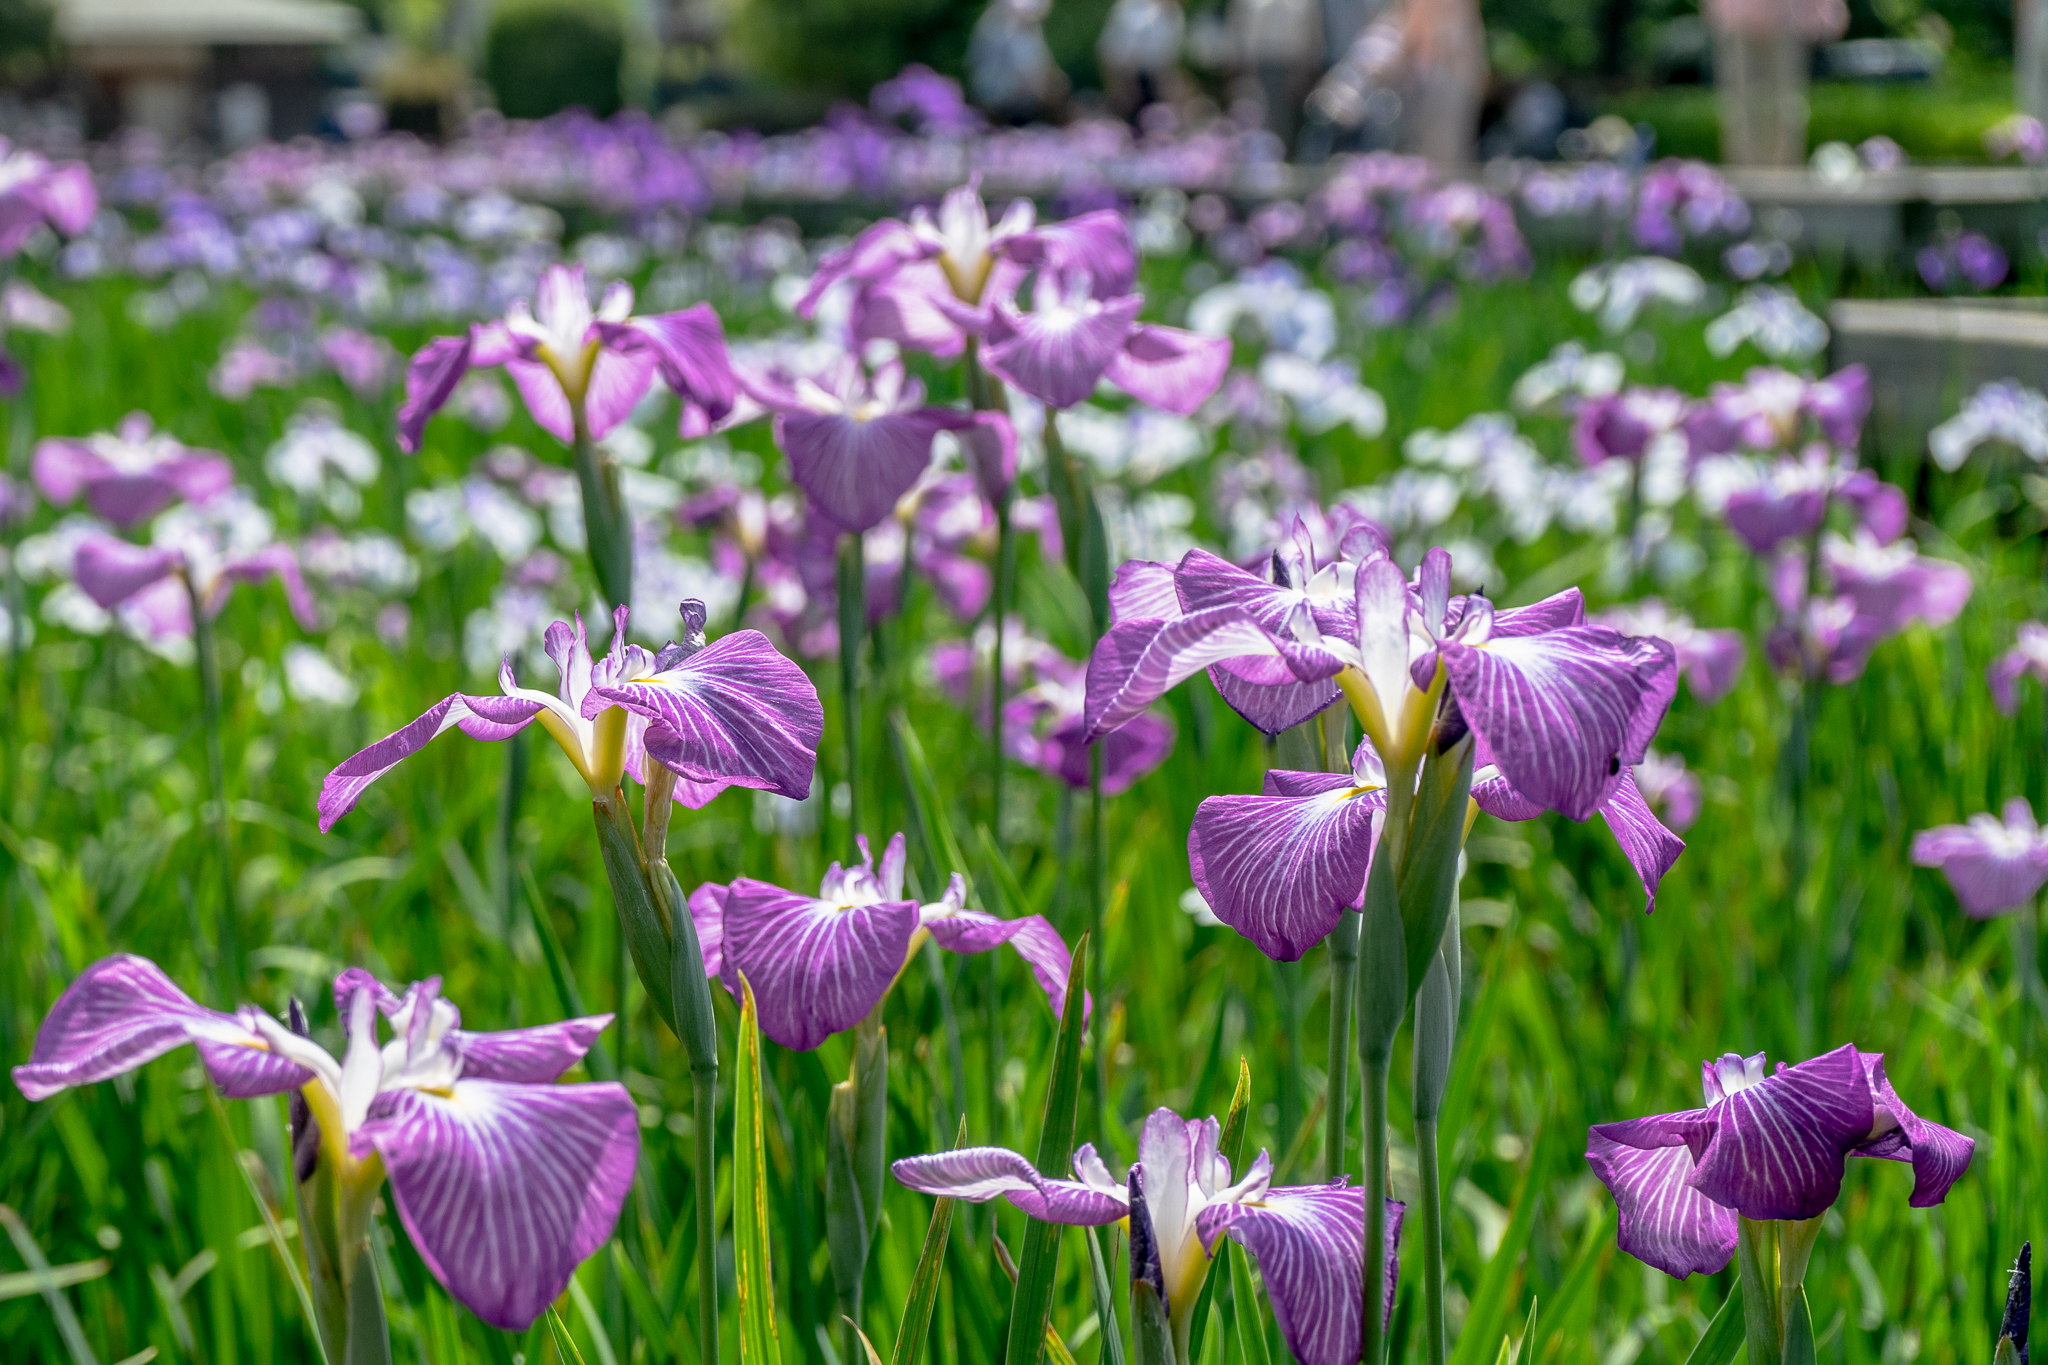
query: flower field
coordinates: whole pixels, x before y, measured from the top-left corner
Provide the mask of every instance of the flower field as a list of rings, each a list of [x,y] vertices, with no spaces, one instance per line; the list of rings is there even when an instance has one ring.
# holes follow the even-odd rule
[[[785,138],[676,141],[631,118],[491,127],[440,150],[401,137],[253,149],[204,168],[159,165],[145,145],[0,155],[5,687],[0,836],[0,1331],[8,1360],[403,1361],[1012,1361],[1599,1362],[1983,1362],[1998,1344],[2010,1270],[2048,1205],[2038,893],[2047,879],[2048,405],[2029,378],[1955,394],[1934,433],[1886,431],[1869,414],[1887,376],[1828,362],[1827,303],[1842,294],[2040,293],[2040,257],[1955,231],[1885,274],[1795,252],[1706,165],[1523,167],[1467,183],[1385,154],[1302,174],[1250,133],[957,133],[915,84],[897,92],[923,130],[849,120]]]

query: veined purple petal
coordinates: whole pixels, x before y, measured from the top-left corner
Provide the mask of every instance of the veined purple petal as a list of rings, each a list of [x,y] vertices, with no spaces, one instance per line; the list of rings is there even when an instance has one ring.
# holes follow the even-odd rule
[[[1974,815],[1967,824],[1936,827],[1916,834],[1910,850],[1915,865],[1939,867],[1954,890],[1963,911],[1974,918],[1984,918],[2024,906],[2048,880],[2048,843],[2033,820],[2031,808],[2021,797],[2007,803],[2003,823],[1988,814]]]
[[[1697,1149],[1693,1186],[1709,1199],[1753,1219],[1799,1220],[1819,1216],[1839,1195],[1847,1152],[1868,1140],[1874,1121],[1872,1090],[1854,1046],[1846,1045],[1832,1052],[1781,1070],[1727,1096],[1709,1110],[1712,1133]]]
[[[924,918],[922,926],[943,949],[957,953],[980,953],[1008,943],[1026,961],[1056,1017],[1063,1013],[1066,985],[1071,966],[1071,953],[1059,934],[1042,916],[1032,915],[1006,920],[985,912],[962,910]]]
[[[396,1208],[424,1262],[449,1293],[487,1323],[507,1331],[524,1331],[562,1293],[577,1265],[608,1239],[633,1177],[639,1152],[638,1107],[621,1084],[526,1085],[463,1077],[447,1097],[404,1088],[379,1095],[369,1121],[351,1136],[351,1153],[361,1158],[374,1148],[386,1167]]]
[[[843,279],[870,281],[884,278],[905,264],[927,255],[927,249],[906,224],[897,219],[884,219],[867,228],[847,247],[823,258],[806,293],[795,307],[799,316],[810,320],[822,296]]]
[[[1675,651],[1662,640],[1625,637],[1604,627],[1573,626],[1536,635],[1496,638],[1477,648],[1451,640],[1440,653],[1460,710],[1516,791],[1578,821],[1587,818],[1610,797],[1625,767],[1640,760],[1676,689]]]
[[[1085,716],[1090,739],[1122,725],[1184,679],[1216,663],[1245,656],[1286,658],[1299,679],[1312,680],[1331,678],[1342,665],[1332,656],[1311,657],[1305,647],[1287,648],[1238,608],[1225,606],[1169,620],[1140,619],[1114,625],[1099,642],[1088,664]]]
[[[32,452],[31,477],[36,485],[53,504],[67,504],[76,500],[83,492],[89,480],[107,470],[106,463],[83,441],[53,436],[39,441]]]
[[[584,710],[593,713],[613,703],[648,717],[650,724],[644,739],[648,754],[692,781],[720,781],[769,790],[797,800],[809,794],[823,719],[821,703],[808,677],[757,630],[741,630],[719,638],[669,669],[651,676],[592,687]]]
[[[1651,810],[1635,782],[1632,770],[1624,770],[1620,782],[1599,811],[1642,883],[1646,894],[1646,912],[1654,912],[1658,885],[1686,847],[1684,841],[1667,829]]]
[[[1122,351],[1142,304],[1142,297],[1132,295],[1084,308],[1055,307],[1021,315],[999,305],[995,315],[1002,335],[983,351],[984,364],[991,373],[1054,408],[1069,408],[1089,397],[1106,370]]]
[[[1494,638],[1518,637],[1538,635],[1569,627],[1585,625],[1586,619],[1583,594],[1577,587],[1572,587],[1529,605],[1511,608],[1496,608],[1491,633]],[[1471,599],[1458,599],[1463,604]]]
[[[551,1083],[582,1059],[614,1017],[610,1013],[520,1029],[486,1032],[453,1031],[452,1035],[462,1056],[462,1078],[532,1084]]]
[[[1919,1118],[1898,1096],[1886,1076],[1881,1053],[1857,1053],[1870,1084],[1876,1125],[1886,1130],[1856,1149],[1860,1155],[1911,1163],[1916,1181],[1909,1203],[1913,1207],[1933,1207],[1943,1202],[1949,1189],[1966,1172],[1974,1151],[1974,1140],[1941,1125]]]
[[[594,359],[584,395],[586,421],[591,437],[599,441],[629,416],[651,386],[658,363],[657,356],[651,349],[636,348],[628,350],[601,348]]]
[[[1060,275],[1073,270],[1087,273],[1096,298],[1109,298],[1127,294],[1136,282],[1137,252],[1127,224],[1119,212],[1107,209],[1082,214],[1062,222],[1043,225],[1000,243],[996,249],[1022,266],[1043,266]]]
[[[800,1051],[812,1049],[830,1035],[854,1026],[883,997],[905,960],[921,915],[914,900],[843,906],[796,894],[747,877],[731,883],[724,911],[723,966],[729,988],[742,973],[755,991],[762,1031],[781,1045]]]
[[[432,416],[449,401],[457,385],[470,367],[474,343],[473,334],[467,332],[460,335],[437,337],[415,352],[408,365],[405,400],[398,412],[399,444],[402,451],[412,455],[419,451],[425,426]]]
[[[553,370],[544,361],[516,357],[504,361],[505,367],[535,423],[565,445],[573,444],[574,436],[574,416],[569,400]]]
[[[887,517],[930,465],[933,440],[938,431],[970,424],[970,415],[939,408],[927,407],[865,419],[845,414],[785,412],[776,416],[775,439],[789,457],[794,482],[842,529],[861,533]]]
[[[1141,619],[1174,619],[1184,614],[1177,591],[1174,565],[1154,561],[1128,560],[1118,567],[1107,592],[1113,624]]]
[[[1000,1195],[1031,1217],[1047,1222],[1078,1226],[1101,1226],[1121,1219],[1129,1212],[1126,1198],[1076,1181],[1044,1178],[1027,1158],[1011,1150],[994,1147],[973,1147],[902,1159],[892,1163],[891,1172],[900,1184],[923,1193],[981,1204]]]
[[[1281,658],[1264,660],[1232,660],[1211,667],[1207,672],[1218,693],[1242,718],[1266,735],[1276,735],[1321,713],[1337,700],[1340,691],[1334,680],[1299,681]],[[1260,674],[1285,675],[1285,681],[1267,682],[1260,680]]]
[[[861,289],[855,298],[848,322],[854,336],[862,342],[882,338],[945,360],[958,356],[965,348],[966,333],[942,301],[951,301],[950,286],[936,262],[916,262],[901,269],[892,277]]]
[[[1677,1278],[1719,1271],[1731,1260],[1739,1237],[1737,1213],[1712,1201],[1691,1185],[1695,1161],[1682,1133],[1659,1118],[1593,1126],[1588,1135],[1588,1165],[1616,1199],[1619,1215],[1617,1243],[1623,1251]],[[1704,1110],[1671,1118],[1699,1118]]]
[[[708,977],[723,977],[724,910],[729,890],[722,884],[704,883],[690,893],[687,903]]]
[[[629,328],[654,347],[663,381],[681,400],[686,411],[694,407],[708,423],[715,423],[730,414],[738,395],[738,384],[731,366],[721,319],[709,303],[700,303],[684,310],[634,319],[625,324],[598,323],[599,331],[610,338],[616,328]]]
[[[488,741],[506,740],[525,726],[540,709],[540,703],[512,697],[451,694],[401,730],[371,745],[340,764],[328,774],[317,802],[320,828],[326,832],[355,805],[364,790],[393,767],[451,728],[459,728],[471,738]]]
[[[1226,1233],[1253,1253],[1288,1350],[1304,1365],[1355,1365],[1360,1350],[1363,1283],[1364,1191],[1339,1179],[1327,1185],[1273,1188],[1256,1202],[1212,1204],[1197,1214],[1195,1225],[1205,1249],[1212,1253],[1217,1239]],[[1386,1202],[1382,1321],[1391,1321],[1397,1286],[1399,1233],[1406,1206],[1390,1198]]]
[[[1353,789],[1347,779],[1341,789],[1301,796],[1220,796],[1204,799],[1195,816],[1187,843],[1193,879],[1217,918],[1251,939],[1265,954],[1279,961],[1296,961],[1336,926],[1345,907],[1356,904],[1363,892],[1385,803],[1384,792]]]
[[[1133,327],[1122,349],[1110,358],[1104,372],[1106,377],[1129,394],[1152,407],[1184,416],[1192,415],[1215,392],[1229,366],[1233,345],[1229,336],[1209,336],[1176,328],[1150,324]]]
[[[40,1025],[29,1061],[12,1069],[13,1081],[29,1100],[42,1100],[66,1088],[100,1081],[135,1069],[188,1042],[206,1042],[202,1054],[216,1082],[236,1098],[278,1093],[305,1083],[311,1074],[271,1052],[241,1018],[200,1007],[153,962],[132,954],[118,954],[95,961],[71,982]]]
[[[182,554],[171,548],[138,546],[103,534],[84,539],[75,552],[72,571],[79,588],[99,606],[110,610],[177,571],[185,562]]]

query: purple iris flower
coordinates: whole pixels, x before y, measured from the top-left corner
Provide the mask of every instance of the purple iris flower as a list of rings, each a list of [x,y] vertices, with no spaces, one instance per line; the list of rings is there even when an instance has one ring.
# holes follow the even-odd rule
[[[449,399],[470,369],[505,366],[536,423],[566,445],[574,442],[579,413],[591,439],[600,439],[629,415],[658,375],[681,400],[680,434],[701,437],[733,408],[736,390],[720,320],[708,304],[658,316],[632,317],[633,289],[623,281],[611,283],[595,311],[591,308],[582,267],[553,265],[541,275],[534,304],[516,300],[503,320],[473,326],[467,334],[435,338],[413,355],[407,375],[406,400],[399,411],[400,445],[408,453],[417,452],[426,423]]]
[[[1787,451],[1800,443],[1805,424],[1810,420],[1826,441],[1845,451],[1856,448],[1873,399],[1868,368],[1856,363],[1822,379],[1809,379],[1778,367],[1753,367],[1739,384],[1717,383],[1688,426],[1699,453],[1723,454],[1739,445],[1755,451]]]
[[[1220,1238],[1227,1234],[1255,1255],[1283,1338],[1296,1359],[1307,1365],[1349,1365],[1357,1359],[1362,1328],[1364,1191],[1339,1179],[1323,1185],[1271,1187],[1272,1162],[1263,1150],[1234,1184],[1230,1161],[1219,1153],[1220,1126],[1214,1117],[1189,1121],[1162,1107],[1148,1116],[1139,1137],[1138,1160],[1125,1180],[1114,1178],[1092,1144],[1082,1144],[1073,1155],[1074,1180],[1047,1178],[1022,1154],[998,1147],[964,1148],[896,1161],[891,1168],[898,1182],[919,1192],[978,1203],[1001,1196],[1036,1220],[1075,1226],[1099,1226],[1130,1218],[1134,1269],[1158,1291],[1184,1359],[1191,1320]],[[1399,1232],[1405,1205],[1388,1198],[1385,1222],[1385,1316],[1391,1315],[1396,1286]]]
[[[1089,397],[1104,377],[1145,404],[1184,416],[1192,414],[1216,391],[1230,362],[1231,340],[1137,321],[1144,300],[1138,293],[1106,298],[1098,296],[1092,276],[1080,270],[1063,274],[1041,269],[1035,278],[1033,311],[1018,312],[1011,301],[997,300],[991,313],[983,359],[989,371],[1052,408],[1069,408]]]
[[[501,696],[450,694],[410,724],[345,760],[328,775],[317,802],[321,829],[329,830],[378,778],[451,727],[482,741],[506,740],[536,720],[558,742],[596,796],[611,793],[624,774],[644,782],[648,758],[677,774],[675,800],[696,809],[730,786],[765,789],[797,800],[809,794],[823,711],[809,679],[755,630],[741,630],[706,644],[702,603],[683,603],[686,639],[653,652],[625,641],[630,609],[617,607],[611,648],[594,660],[579,613],[573,624],[557,620],[546,629],[543,646],[561,675],[556,695],[517,685],[508,654],[499,671]]]
[[[1885,1075],[1882,1056],[1847,1046],[1767,1075],[1764,1053],[1745,1058],[1732,1053],[1702,1064],[1705,1108],[1594,1126],[1589,1133],[1587,1161],[1620,1206],[1618,1243],[1623,1250],[1677,1278],[1718,1271],[1728,1263],[1738,1242],[1738,1219],[1795,1221],[1819,1217],[1836,1201],[1851,1154],[1911,1163],[1915,1178],[1911,1206],[1938,1206],[1969,1165],[1975,1141],[1916,1115],[1899,1098]]]
[[[1859,525],[1881,542],[1891,542],[1904,531],[1908,514],[1904,493],[1866,469],[1857,468],[1851,458],[1836,454],[1819,442],[1810,444],[1798,459],[1782,458],[1767,467],[1751,468],[1743,484],[1728,494],[1721,510],[1729,526],[1757,555],[1769,554],[1786,541],[1806,539],[1825,524],[1829,503],[1839,501],[1856,515]]]
[[[1678,667],[1692,694],[1709,706],[1726,695],[1739,679],[1746,656],[1746,640],[1740,631],[1698,627],[1687,614],[1673,610],[1658,598],[1649,598],[1597,612],[1589,618],[1594,624],[1607,626],[1627,636],[1649,636],[1664,640],[1674,648]]]
[[[934,440],[940,430],[961,430],[977,425],[975,414],[925,403],[923,382],[906,374],[900,362],[885,363],[869,375],[851,353],[815,377],[793,377],[781,371],[747,377],[748,394],[775,414],[775,440],[789,457],[793,479],[815,505],[845,531],[862,532],[882,522],[931,465]]]
[[[1200,803],[1187,840],[1192,878],[1216,917],[1250,939],[1267,955],[1279,961],[1296,961],[1335,928],[1343,911],[1360,906],[1386,810],[1386,773],[1369,739],[1357,746],[1350,774],[1334,774],[1269,770],[1261,794],[1212,796]],[[1647,910],[1654,911],[1657,884],[1683,851],[1684,843],[1657,821],[1627,768],[1599,810],[1644,886]],[[1520,794],[1492,763],[1475,766],[1470,798],[1471,807],[1513,822],[1536,818],[1546,807]]]
[[[2002,821],[1986,812],[1971,816],[1966,824],[1941,826],[1916,833],[1911,848],[1912,861],[1920,866],[1941,868],[1965,913],[1979,919],[2007,913],[2026,904],[2048,880],[2048,837],[2036,822],[2030,804],[2023,798],[2014,798],[2005,804]]]
[[[1586,623],[1582,595],[1574,588],[1527,607],[1497,610],[1484,596],[1451,596],[1451,556],[1440,548],[1428,550],[1412,584],[1386,553],[1356,537],[1328,581],[1338,590],[1283,605],[1271,584],[1211,556],[1185,558],[1171,580],[1185,615],[1121,618],[1099,644],[1089,666],[1089,736],[1108,733],[1193,672],[1222,663],[1255,674],[1246,689],[1334,683],[1346,695],[1380,759],[1409,773],[1439,708],[1453,708],[1476,737],[1475,766],[1496,766],[1518,796],[1581,821],[1605,806],[1647,747],[1675,692],[1678,670],[1671,645]]]
[[[1987,681],[1998,709],[2005,715],[2012,715],[2018,707],[2017,685],[2021,677],[2029,675],[2048,686],[2048,626],[2038,622],[2025,622],[2018,627],[2016,644],[1992,662],[1987,669]]]
[[[98,206],[96,191],[89,169],[81,162],[52,163],[33,151],[11,148],[5,139],[0,139],[0,260],[11,258],[21,250],[36,229],[47,224],[67,236],[79,233],[92,221]]]
[[[40,1027],[29,1062],[13,1069],[14,1082],[31,1101],[129,1072],[183,1044],[194,1043],[213,1082],[231,1099],[301,1092],[318,1127],[317,1161],[327,1163],[344,1196],[366,1208],[388,1176],[397,1212],[429,1269],[451,1295],[493,1326],[523,1332],[563,1292],[576,1267],[608,1239],[634,1175],[640,1146],[637,1105],[617,1083],[556,1085],[612,1020],[609,1014],[505,1032],[467,1032],[433,976],[398,995],[358,968],[336,977],[335,998],[349,1041],[341,1060],[251,1004],[227,1014],[197,1005],[153,962],[128,954],[96,961],[71,983]],[[380,1045],[375,1021],[381,1012],[393,1036]]]
[[[1640,462],[1658,439],[1681,429],[1691,409],[1691,400],[1673,388],[1632,388],[1618,394],[1589,399],[1578,407],[1573,429],[1574,448],[1582,461],[1590,468],[1613,458]]]
[[[1809,583],[1807,558],[1790,547],[1781,552],[1772,574],[1772,594],[1783,618],[1766,639],[1766,650],[1776,667],[1845,684],[1860,675],[1875,647],[1917,622],[1938,628],[1956,619],[1972,594],[1972,580],[1964,567],[1918,554],[1914,541],[1904,538],[1885,545],[1865,530],[1852,541],[1830,533],[1820,542],[1819,581]]]
[[[1085,732],[1086,668],[1063,657],[1042,657],[1033,665],[1034,683],[1010,696],[1005,704],[1006,744],[1010,756],[1080,791],[1091,783],[1090,745],[1081,738]],[[1167,717],[1148,710],[1095,742],[1101,749],[1101,790],[1108,795],[1121,794],[1158,767],[1171,753],[1175,739],[1175,727]]]
[[[269,517],[239,494],[217,496],[201,506],[178,506],[160,516],[152,527],[152,544],[144,547],[101,532],[84,537],[73,552],[72,575],[79,588],[103,609],[129,608],[145,623],[152,638],[189,637],[193,631],[191,604],[195,598],[210,620],[218,616],[235,584],[280,580],[294,619],[308,631],[317,625],[316,611],[292,547],[274,539]]]
[[[216,452],[188,447],[167,432],[156,431],[149,414],[137,410],[125,416],[115,430],[81,438],[51,437],[38,442],[33,455],[32,478],[52,504],[66,505],[83,496],[94,512],[125,529],[140,524],[176,501],[204,502],[232,485],[235,471],[226,457]]]
[[[806,1051],[861,1021],[879,1006],[893,982],[928,938],[952,953],[981,953],[1008,943],[1026,960],[1057,1016],[1063,1008],[1071,956],[1062,939],[1041,915],[1007,920],[965,906],[965,880],[956,872],[939,902],[924,905],[904,895],[905,841],[900,832],[891,839],[877,868],[864,835],[856,837],[863,861],[850,869],[832,863],[815,898],[743,876],[726,886],[707,882],[690,894],[689,905],[708,971],[737,996],[742,973],[755,994],[763,1033],[787,1048]]]

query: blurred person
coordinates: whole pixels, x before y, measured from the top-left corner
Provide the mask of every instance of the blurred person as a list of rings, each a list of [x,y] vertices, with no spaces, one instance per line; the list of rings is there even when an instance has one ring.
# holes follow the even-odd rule
[[[1046,119],[1057,112],[1069,89],[1044,37],[1043,26],[1051,0],[992,0],[977,22],[970,39],[966,60],[970,92],[976,104],[990,117],[998,122],[1023,123]]]
[[[1104,88],[1113,109],[1132,117],[1147,106],[1176,99],[1183,84],[1179,61],[1185,34],[1185,17],[1178,0],[1115,0],[1096,46]]]
[[[1704,0],[1702,8],[1714,35],[1715,80],[1718,87],[1724,163],[1740,165],[1799,166],[1805,163],[1808,119],[1807,95],[1813,45],[1840,37],[1848,25],[1845,0]]]
[[[1380,141],[1375,132],[1391,124],[1391,142],[1400,150],[1425,157],[1441,166],[1462,166],[1473,162],[1479,116],[1489,77],[1483,24],[1477,0],[1395,0],[1373,20],[1310,97],[1309,111],[1348,140]]]
[[[1317,0],[1232,0],[1229,19],[1239,60],[1256,81],[1266,110],[1266,126],[1291,146],[1299,126],[1303,104],[1321,72],[1323,44],[1323,17]]]

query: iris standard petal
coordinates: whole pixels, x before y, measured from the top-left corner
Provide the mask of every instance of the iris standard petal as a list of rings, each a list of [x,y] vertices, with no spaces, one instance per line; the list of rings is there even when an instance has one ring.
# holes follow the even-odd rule
[[[351,1136],[351,1153],[362,1158],[373,1148],[383,1159],[397,1210],[424,1262],[449,1293],[488,1324],[522,1332],[562,1293],[577,1265],[608,1239],[632,1180],[639,1152],[638,1107],[621,1084],[525,1085],[464,1077],[445,1095],[399,1089],[379,1096],[368,1122]]]
[[[1225,606],[1169,620],[1139,619],[1114,625],[1098,643],[1088,665],[1085,714],[1089,739],[1122,725],[1184,679],[1223,660],[1249,656],[1285,659],[1298,678],[1305,680],[1333,677],[1341,665],[1335,658],[1300,646],[1290,648],[1254,622],[1238,607]]]
[[[1909,1203],[1913,1207],[1931,1207],[1943,1203],[1950,1188],[1966,1172],[1974,1152],[1974,1140],[1944,1126],[1918,1117],[1899,1097],[1886,1076],[1881,1053],[1857,1053],[1870,1085],[1877,1125],[1887,1130],[1855,1150],[1861,1155],[1910,1163],[1916,1180]]]
[[[1588,1135],[1587,1160],[1597,1178],[1611,1191],[1618,1208],[1617,1245],[1631,1255],[1681,1280],[1693,1273],[1714,1273],[1729,1264],[1739,1238],[1737,1213],[1712,1201],[1693,1187],[1694,1160],[1682,1133],[1659,1118],[1593,1126]]]
[[[1103,374],[1124,391],[1152,407],[1183,416],[1192,415],[1215,392],[1230,364],[1232,340],[1159,325],[1140,325],[1132,329],[1122,349],[1110,358]]]
[[[425,426],[432,416],[449,401],[457,385],[470,368],[474,347],[473,332],[460,335],[437,337],[416,351],[409,362],[405,383],[406,397],[397,414],[400,449],[409,454],[418,453]]]
[[[898,901],[845,906],[794,893],[745,877],[732,882],[724,910],[723,967],[731,987],[735,974],[743,974],[752,987],[759,1007],[762,1031],[781,1045],[800,1051],[814,1048],[828,1036],[854,1026],[881,999],[903,964],[921,916],[916,901]]]
[[[27,1098],[38,1101],[71,1086],[93,1083],[130,1071],[184,1044],[205,1039],[211,1046],[203,1050],[216,1082],[238,1097],[276,1093],[304,1083],[311,1073],[267,1051],[260,1037],[237,1017],[200,1007],[153,962],[132,954],[118,954],[95,961],[70,983],[39,1027],[29,1061],[12,1069],[13,1080]]]
[[[1713,1201],[1753,1219],[1802,1220],[1824,1213],[1839,1194],[1847,1152],[1868,1140],[1874,1121],[1872,1092],[1854,1046],[1847,1045],[1823,1056],[1783,1069],[1729,1095],[1708,1111],[1713,1131],[1698,1151],[1693,1186]]]
[[[528,1028],[490,1032],[453,1031],[452,1036],[462,1057],[462,1078],[532,1084],[552,1083],[585,1056],[614,1016],[605,1014],[575,1018]]]
[[[451,694],[405,727],[343,761],[328,774],[317,802],[320,828],[326,832],[355,805],[363,791],[393,767],[451,728],[459,728],[471,738],[487,741],[505,740],[525,727],[542,707],[537,701],[502,696]]]
[[[1363,1282],[1364,1190],[1346,1185],[1342,1178],[1327,1185],[1273,1188],[1255,1202],[1212,1204],[1197,1215],[1196,1228],[1207,1250],[1226,1233],[1253,1253],[1288,1350],[1304,1365],[1355,1365],[1360,1350]],[[1406,1206],[1390,1198],[1386,1202],[1382,1322],[1391,1321],[1397,1286],[1399,1233]]]
[[[927,916],[922,926],[943,949],[957,953],[980,953],[1008,943],[1026,961],[1057,1018],[1063,1012],[1067,979],[1071,968],[1071,953],[1057,931],[1042,916],[1032,915],[1005,920],[986,912],[963,910],[948,914]]]
[[[938,431],[970,424],[970,414],[927,407],[865,418],[843,413],[783,412],[776,417],[775,440],[789,458],[793,480],[834,523],[846,531],[865,532],[885,519],[931,464],[933,440]]]
[[[1327,792],[1297,796],[1223,796],[1204,799],[1194,817],[1188,842],[1192,877],[1217,918],[1251,939],[1265,954],[1279,961],[1296,961],[1335,928],[1344,909],[1360,900],[1370,866],[1385,793],[1362,791],[1341,776],[1342,787]]]
[[[1535,635],[1497,638],[1478,648],[1451,640],[1440,653],[1461,713],[1518,792],[1575,820],[1584,820],[1610,798],[1626,765],[1639,761],[1676,688],[1675,653],[1665,641],[1624,636],[1601,626],[1572,626]]]
[[[722,636],[669,669],[649,676],[593,686],[583,708],[589,714],[615,703],[650,720],[644,741],[648,754],[694,782],[724,781],[800,799],[809,794],[823,723],[822,708],[810,679],[758,631],[748,629]]]
[[[1081,1182],[1044,1178],[1024,1155],[996,1147],[974,1147],[897,1160],[890,1168],[897,1182],[921,1193],[978,1203],[1002,1196],[1029,1216],[1047,1222],[1079,1226],[1100,1226],[1120,1220],[1128,1211],[1127,1200],[1119,1194],[1097,1189]]]

